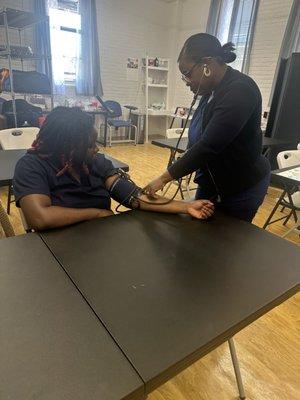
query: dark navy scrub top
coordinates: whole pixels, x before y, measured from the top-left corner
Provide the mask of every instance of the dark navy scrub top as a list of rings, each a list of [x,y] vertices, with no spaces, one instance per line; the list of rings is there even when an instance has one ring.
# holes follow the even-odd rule
[[[212,96],[213,95],[209,94],[204,96],[203,96],[197,108],[194,113],[192,120],[190,124],[188,135],[188,149],[192,147],[200,138],[203,132],[203,116],[205,108],[208,102],[211,100]],[[204,183],[203,181],[204,179],[203,174],[200,169],[198,169],[195,174],[194,182],[198,184]]]
[[[19,202],[22,197],[31,194],[44,194],[51,198],[52,205],[57,206],[73,208],[89,208],[110,209],[111,205],[111,201],[109,193],[105,187],[105,182],[107,178],[115,174],[116,170],[113,166],[112,162],[106,159],[103,154],[98,153],[95,157],[91,166],[89,175],[82,173],[81,178],[81,184],[77,181],[67,172],[60,176],[57,176],[58,169],[51,162],[41,158],[37,155],[33,153],[26,153],[18,162],[16,166],[13,182],[13,188],[17,206],[19,207]]]

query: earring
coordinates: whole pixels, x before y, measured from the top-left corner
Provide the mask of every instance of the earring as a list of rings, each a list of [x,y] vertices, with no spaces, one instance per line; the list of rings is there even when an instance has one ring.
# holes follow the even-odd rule
[[[208,77],[211,75],[211,70],[206,66],[208,65],[204,65],[204,74],[207,78]]]

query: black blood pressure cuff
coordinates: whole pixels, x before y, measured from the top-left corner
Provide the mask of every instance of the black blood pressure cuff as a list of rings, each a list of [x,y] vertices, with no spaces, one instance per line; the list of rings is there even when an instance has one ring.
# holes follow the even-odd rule
[[[128,208],[132,208],[134,202],[142,193],[142,189],[136,185],[122,172],[116,180],[115,180],[110,189],[109,192],[112,198],[116,201]]]

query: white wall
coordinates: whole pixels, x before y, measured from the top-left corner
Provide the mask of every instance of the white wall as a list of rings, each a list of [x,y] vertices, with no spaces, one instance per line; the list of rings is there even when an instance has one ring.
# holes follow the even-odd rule
[[[280,49],[292,2],[292,0],[260,0],[258,13],[254,35],[254,39],[250,61],[249,75],[256,81],[262,93],[263,101],[263,109],[267,109],[271,89]]]
[[[97,0],[98,27],[100,44],[101,74],[105,98],[117,100],[122,104],[126,104],[143,105],[144,100],[144,96],[142,88],[142,79],[138,82],[134,82],[126,80],[126,62],[128,57],[141,58],[148,54],[155,57],[170,57],[171,55],[169,31],[174,17],[175,6],[156,0]]]
[[[177,62],[178,56],[183,45],[187,38],[194,34],[201,32],[205,32],[209,12],[210,0],[187,0],[184,2],[178,2],[177,7],[179,16],[176,21],[177,27],[176,47],[173,51],[172,59],[174,71],[173,75],[174,89],[174,93],[173,106],[188,106],[192,100],[192,94],[181,79],[181,75],[178,70]]]

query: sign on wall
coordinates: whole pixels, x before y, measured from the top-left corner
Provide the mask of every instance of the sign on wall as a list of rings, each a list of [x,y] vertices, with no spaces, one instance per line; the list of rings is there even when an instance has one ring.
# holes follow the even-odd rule
[[[127,80],[134,81],[138,81],[138,72],[139,62],[138,58],[127,58],[126,71]]]

